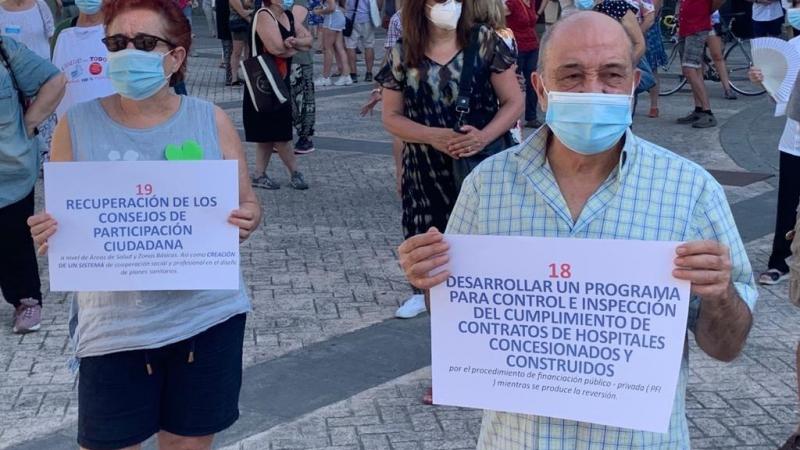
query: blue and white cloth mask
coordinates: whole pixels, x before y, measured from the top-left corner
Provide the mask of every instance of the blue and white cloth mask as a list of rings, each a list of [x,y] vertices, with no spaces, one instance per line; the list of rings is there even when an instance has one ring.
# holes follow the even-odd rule
[[[593,9],[594,5],[594,0],[575,0],[575,5],[577,9],[582,10],[589,10]]]
[[[283,0],[282,4],[284,10],[291,10],[294,4],[294,0]]]
[[[791,8],[786,10],[787,14],[787,19],[789,23],[792,27],[796,29],[800,29],[800,8]]]
[[[150,52],[134,49],[124,49],[116,52],[110,52],[108,58],[108,76],[113,86],[121,96],[134,100],[143,100],[151,97],[167,84],[169,79],[165,74],[163,62],[168,53]]]
[[[546,123],[559,141],[577,153],[585,155],[595,155],[611,149],[621,138],[632,123],[633,88],[630,95],[618,94],[558,92],[549,91],[545,88],[547,99]]]
[[[102,4],[102,0],[75,0],[75,4],[80,12],[86,14],[91,15],[95,14],[101,10]]]

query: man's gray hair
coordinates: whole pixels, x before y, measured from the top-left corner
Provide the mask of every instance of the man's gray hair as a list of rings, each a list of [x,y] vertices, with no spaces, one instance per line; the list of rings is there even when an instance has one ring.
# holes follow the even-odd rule
[[[540,41],[537,65],[537,72],[543,74],[545,70],[545,63],[546,59],[552,37],[564,24],[581,17],[593,14],[599,14],[605,17],[609,17],[602,13],[594,11],[580,11],[571,14],[557,21],[545,32]],[[627,41],[630,47],[630,53],[631,61],[634,67],[636,66],[636,62],[634,56],[635,49],[632,40]],[[619,21],[615,21],[623,30],[626,36],[629,36],[627,32]]]

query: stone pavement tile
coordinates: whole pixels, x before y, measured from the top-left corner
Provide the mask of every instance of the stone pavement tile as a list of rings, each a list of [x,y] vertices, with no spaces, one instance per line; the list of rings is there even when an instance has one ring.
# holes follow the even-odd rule
[[[300,158],[301,168],[312,187],[308,192],[297,192],[285,187],[288,177],[280,163],[271,164],[270,175],[285,184],[279,192],[258,192],[264,208],[264,223],[241,249],[242,270],[255,308],[248,320],[244,349],[245,365],[268,361],[295,349],[388,319],[411,292],[397,266],[395,249],[402,238],[400,227],[400,206],[394,190],[392,156],[322,150]],[[44,293],[43,331],[23,337],[12,335],[7,325],[0,326],[0,448],[74,423],[77,408],[75,377],[64,368],[70,353],[67,331],[68,294],[48,292],[46,259],[40,260]],[[692,381],[704,383],[698,394],[708,403],[714,394],[722,399],[721,406],[689,407],[695,416],[736,417],[737,411],[726,399],[749,400],[738,406],[765,411],[789,431],[795,414],[793,360],[797,311],[780,297],[780,287],[762,290],[772,296],[762,299],[744,365],[728,367],[692,355],[696,368],[692,370]],[[719,130],[694,130],[671,123],[689,105],[690,97],[683,93],[661,99],[662,119],[654,120],[641,116],[647,109],[641,105],[635,124],[636,132],[708,167],[724,170],[740,170],[719,146]],[[371,407],[395,418],[408,413],[407,422],[414,432],[429,439],[417,449],[444,444],[448,430],[461,430],[461,422],[446,409],[424,407],[415,403],[422,387],[411,383],[398,387],[395,395],[379,395]],[[381,127],[379,114],[362,119],[356,117],[366,92],[330,96],[319,101],[319,135],[388,143],[389,137]],[[190,58],[189,92],[217,103],[227,103],[234,122],[241,127],[242,88],[223,87],[223,70],[218,68],[220,50],[217,41],[207,40],[198,44],[199,57]],[[714,110],[722,122],[750,104],[747,98],[724,104],[711,86]],[[770,190],[770,185],[763,182],[740,188],[725,188],[732,201],[743,200]],[[767,237],[748,247],[756,268],[764,268],[769,244]],[[12,308],[0,307],[0,324],[11,323]],[[390,445],[405,443],[397,432],[384,430]],[[475,430],[480,415],[464,421]],[[731,380],[749,388],[738,392]],[[37,187],[37,200],[41,206],[41,183]],[[253,147],[247,146],[248,157],[252,163]],[[329,87],[324,94],[343,92]],[[385,424],[379,421],[365,426]],[[329,441],[326,446],[340,445]]]
[[[420,405],[420,397],[429,384],[430,370],[425,368],[363,392],[343,401],[320,409],[289,423],[283,424],[244,440],[223,450],[276,449],[298,449],[323,448],[327,449],[350,448],[365,450],[382,449],[402,450],[441,449],[466,449],[475,447],[481,412],[476,410]]]
[[[720,170],[742,170],[723,150],[720,141],[721,126],[705,129],[698,129],[675,123],[677,118],[686,114],[692,109],[692,94],[687,90],[659,99],[660,116],[657,120],[646,117],[649,108],[646,96],[640,96],[633,129],[638,135],[667,148],[672,151],[688,158],[704,167]],[[748,106],[759,104],[761,98],[740,97],[737,101],[721,100],[722,88],[716,83],[707,85],[713,111],[719,123],[723,124],[732,117]]]

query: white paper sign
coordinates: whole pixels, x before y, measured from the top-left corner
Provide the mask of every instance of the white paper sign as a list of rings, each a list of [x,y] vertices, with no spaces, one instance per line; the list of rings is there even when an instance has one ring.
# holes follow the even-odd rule
[[[446,235],[450,247],[450,280],[431,290],[433,403],[538,415],[661,433],[667,431],[684,347],[690,288],[689,283],[672,278],[677,243],[637,241]]]
[[[237,161],[145,161],[140,162],[104,162],[48,163],[44,165],[46,209],[58,223],[57,233],[49,239],[49,271],[51,291],[109,291],[239,289],[239,252],[238,229],[226,221],[239,204]]]

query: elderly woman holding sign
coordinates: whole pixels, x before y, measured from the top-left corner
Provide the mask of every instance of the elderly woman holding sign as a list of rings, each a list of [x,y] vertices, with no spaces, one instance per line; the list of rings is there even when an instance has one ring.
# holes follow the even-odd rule
[[[77,315],[73,319],[76,356],[80,358],[78,442],[85,449],[139,448],[139,444],[157,432],[161,449],[210,449],[214,434],[229,427],[239,418],[238,401],[242,372],[242,349],[246,315],[251,303],[241,282],[238,290],[193,291],[79,292],[76,296]],[[241,142],[229,118],[218,108],[200,99],[174,95],[169,87],[183,79],[192,38],[189,23],[172,0],[118,0],[104,3],[106,36],[103,40],[109,51],[109,76],[118,94],[74,106],[58,125],[52,147],[52,161],[173,160],[182,149],[200,159],[229,159],[238,161],[240,209],[232,212],[228,220],[239,228],[242,241],[259,225],[261,210],[248,178]],[[56,219],[44,213],[29,218],[30,228],[41,254],[47,251],[47,239],[57,232]]]

